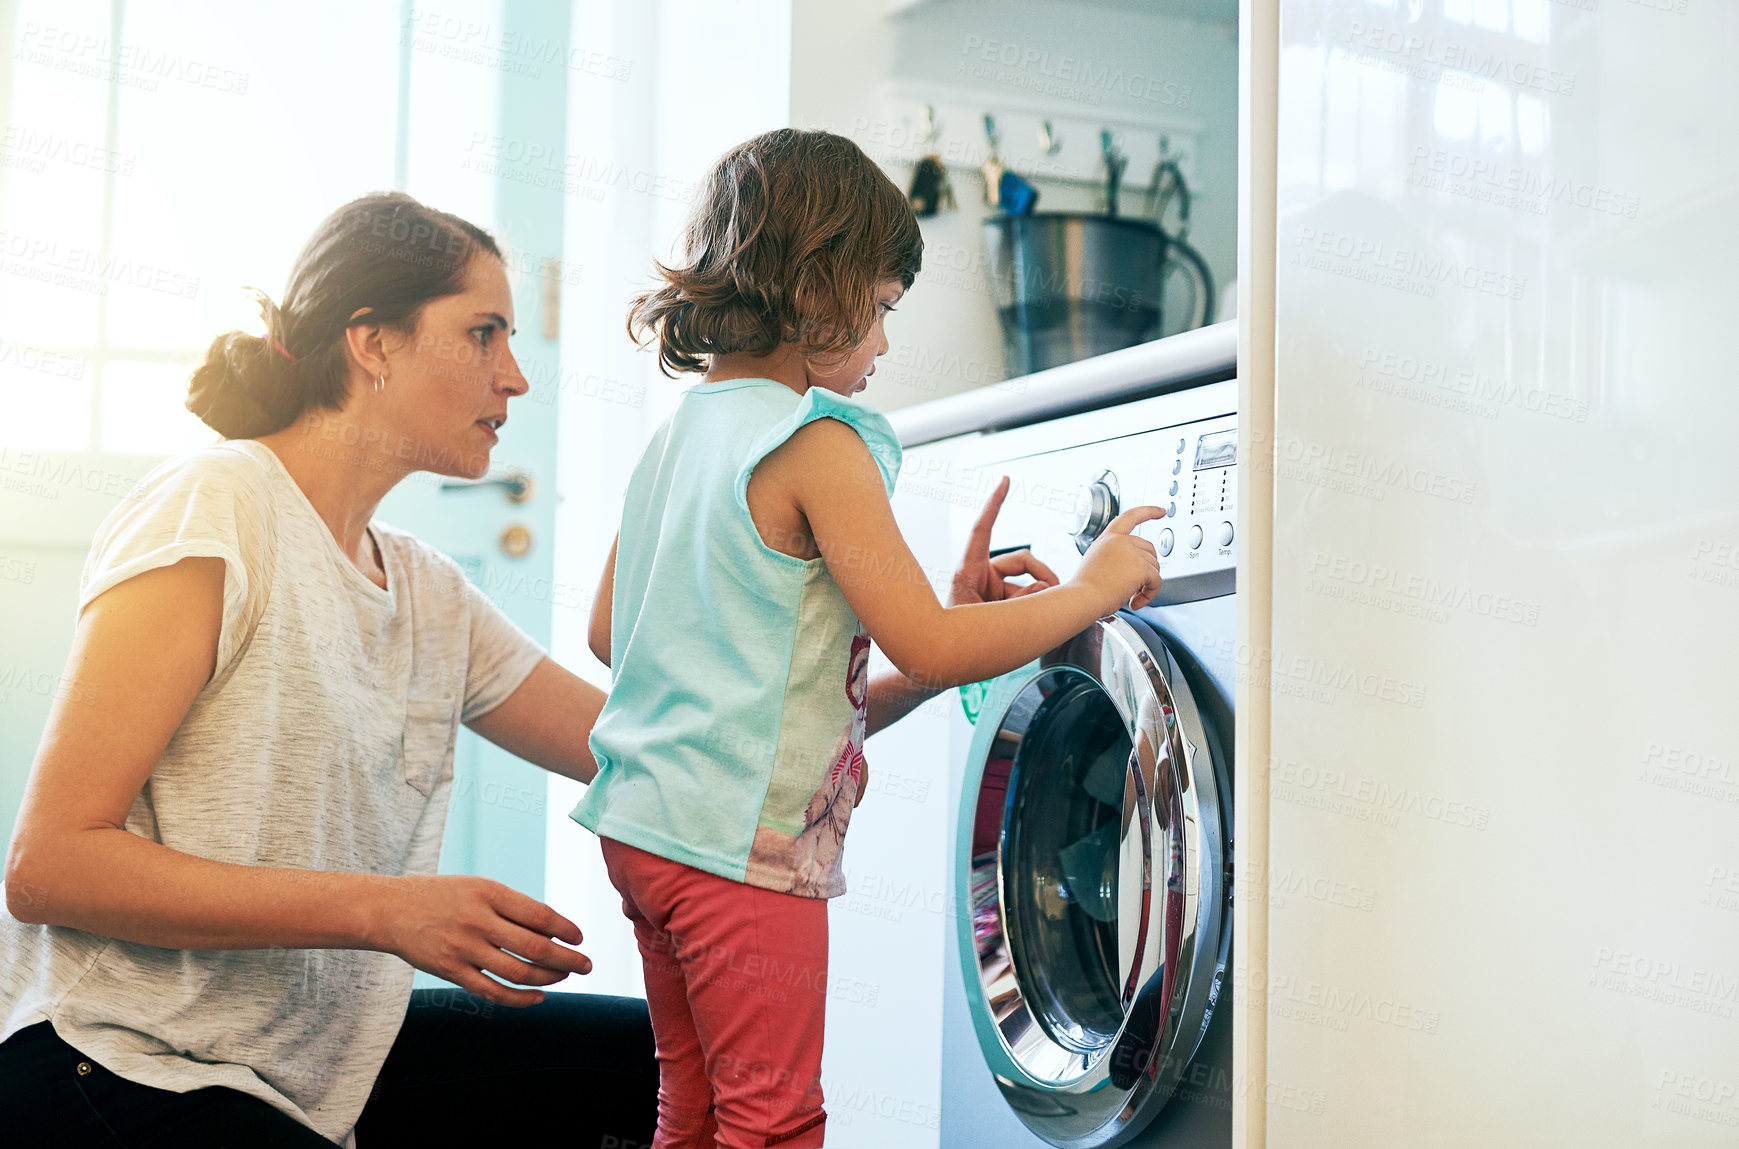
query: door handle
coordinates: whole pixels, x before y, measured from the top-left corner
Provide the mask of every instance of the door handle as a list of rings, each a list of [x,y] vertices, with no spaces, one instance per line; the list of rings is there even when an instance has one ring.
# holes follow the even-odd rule
[[[454,491],[471,490],[486,487],[499,487],[503,489],[509,502],[517,504],[526,502],[531,496],[533,487],[531,475],[527,472],[519,469],[511,469],[503,474],[474,480],[446,478],[438,485],[441,491]]]

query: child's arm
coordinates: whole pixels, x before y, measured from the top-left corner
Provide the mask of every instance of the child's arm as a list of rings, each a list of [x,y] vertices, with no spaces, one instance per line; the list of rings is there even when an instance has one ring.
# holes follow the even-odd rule
[[[1134,526],[1164,514],[1158,507],[1137,507],[1123,512],[1090,548],[1075,577],[1062,585],[1004,601],[943,607],[899,531],[878,469],[858,433],[837,420],[820,419],[800,429],[779,449],[794,498],[833,577],[867,631],[905,677],[934,688],[987,679],[1023,665],[1133,599],[1143,606],[1160,587],[1158,560],[1152,543],[1129,534]]]
[[[595,657],[606,666],[611,665],[611,617],[613,605],[613,585],[619,534],[613,539],[594,600],[589,620],[588,644]]]
[[[1056,575],[1026,549],[992,556],[989,547],[994,526],[1011,484],[1005,475],[988,497],[970,535],[959,567],[951,580],[948,606],[1013,599],[1057,585]],[[937,693],[939,689],[911,681],[898,671],[879,676],[870,683],[866,733],[873,734],[893,724]],[[1017,584],[1006,580],[1029,575],[1034,581]]]

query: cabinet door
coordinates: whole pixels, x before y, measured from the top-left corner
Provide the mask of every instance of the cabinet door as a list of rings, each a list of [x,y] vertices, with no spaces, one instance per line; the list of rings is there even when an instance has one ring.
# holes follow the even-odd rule
[[[1272,747],[1256,760],[1270,791],[1268,870],[1248,873],[1238,904],[1267,915],[1267,1144],[1282,1147],[1731,1144],[1739,1083],[1739,919],[1732,885],[1739,778],[1731,636],[1739,633],[1739,465],[1730,442],[1739,411],[1729,332],[1739,297],[1731,260],[1739,245],[1738,98],[1723,59],[1737,44],[1731,7],[1694,0],[1592,3],[1455,0],[1393,4],[1284,0],[1280,21],[1272,635],[1248,670],[1272,702]]]

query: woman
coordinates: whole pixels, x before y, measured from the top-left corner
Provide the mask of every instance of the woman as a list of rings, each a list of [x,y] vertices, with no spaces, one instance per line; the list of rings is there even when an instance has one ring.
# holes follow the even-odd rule
[[[590,966],[576,925],[541,903],[482,877],[436,876],[458,722],[544,768],[587,782],[596,771],[586,740],[604,695],[550,660],[432,547],[371,520],[380,499],[411,471],[481,477],[510,399],[527,389],[508,345],[514,310],[499,247],[480,228],[396,194],[359,198],[324,221],[296,262],[281,311],[263,299],[268,336],[220,336],[193,378],[189,406],[228,441],[164,463],[101,526],[84,572],[67,684],[43,734],[8,858],[0,933],[0,1115],[9,1145],[249,1146],[525,1143],[545,1133],[573,1145],[636,1145],[651,1141],[657,1075],[643,1002],[538,991]],[[411,991],[412,966],[470,991]]]
[[[587,740],[605,696],[549,659],[433,548],[371,519],[385,493],[413,471],[481,477],[510,400],[528,388],[508,347],[514,311],[499,247],[483,230],[401,194],[364,196],[326,219],[297,259],[281,310],[262,297],[268,334],[220,336],[194,375],[188,406],[227,440],[159,466],[100,527],[84,572],[67,680],[43,734],[7,860],[0,930],[0,1131],[6,1144],[192,1149],[533,1143],[533,1137],[587,1149],[637,1149],[652,1142],[658,1075],[644,1001],[538,991],[590,966],[576,925],[550,908],[486,878],[436,875],[458,722],[542,768],[587,782],[597,773]],[[1006,481],[985,508],[953,584],[952,602],[1000,598],[1056,581],[1024,551],[990,558],[986,548]],[[871,684],[871,729],[893,722],[932,691],[893,675]],[[469,990],[411,990],[412,966]]]

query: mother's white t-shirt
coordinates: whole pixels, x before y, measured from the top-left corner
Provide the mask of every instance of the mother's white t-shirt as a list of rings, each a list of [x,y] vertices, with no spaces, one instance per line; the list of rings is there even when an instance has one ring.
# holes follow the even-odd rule
[[[467,580],[457,563],[404,532],[373,524],[389,586],[375,586],[349,560],[270,447],[238,439],[171,460],[151,472],[99,528],[82,576],[79,609],[122,580],[190,556],[217,556],[225,562],[223,614],[214,677],[200,692],[128,814],[126,830],[186,853],[235,864],[390,875],[436,872],[451,787],[457,725],[488,713],[516,689],[546,653]],[[123,1078],[174,1092],[222,1085],[262,1098],[336,1141],[347,1141],[405,1015],[414,970],[395,955],[340,949],[184,951],[131,943],[63,927],[26,925],[0,910],[0,1040],[45,1018],[66,1042]],[[74,721],[82,703],[101,716],[101,698],[68,698]]]

